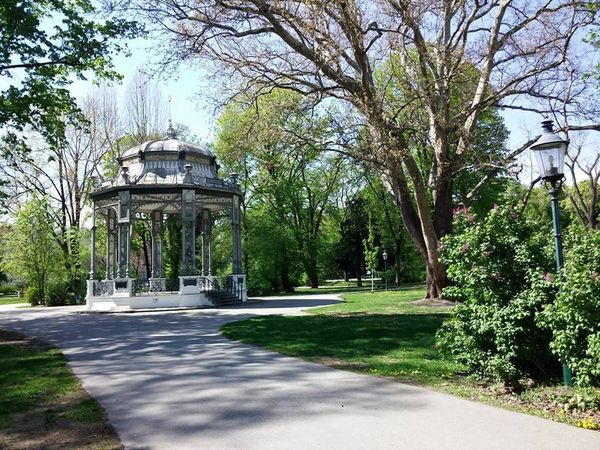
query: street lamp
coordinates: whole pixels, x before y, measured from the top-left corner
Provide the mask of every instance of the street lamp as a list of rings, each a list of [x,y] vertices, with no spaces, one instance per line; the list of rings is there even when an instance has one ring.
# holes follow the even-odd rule
[[[384,261],[384,272],[385,284],[385,288],[386,292],[388,290],[387,271],[387,261],[388,255],[386,250],[384,249],[382,256]]]
[[[530,147],[535,156],[539,167],[540,177],[544,182],[550,194],[551,198],[555,245],[556,262],[557,272],[560,272],[563,265],[562,243],[560,231],[559,214],[558,194],[563,183],[564,177],[564,160],[569,142],[554,133],[552,120],[546,120],[542,122],[542,134],[538,140]],[[564,383],[567,387],[572,385],[572,376],[571,371],[567,364],[563,361],[563,373]]]

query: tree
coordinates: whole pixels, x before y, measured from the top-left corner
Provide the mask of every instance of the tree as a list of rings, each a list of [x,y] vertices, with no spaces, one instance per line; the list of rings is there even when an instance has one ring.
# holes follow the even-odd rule
[[[596,154],[591,160],[585,161],[582,152],[582,145],[576,145],[574,149],[570,148],[567,157],[566,165],[573,185],[568,187],[566,191],[570,201],[570,205],[576,216],[582,225],[592,229],[600,229],[600,153]],[[577,171],[581,173],[577,177]]]
[[[560,0],[551,5],[543,1],[443,2],[413,2],[393,0],[363,3],[356,0],[298,1],[233,0],[228,2],[201,0],[192,3],[172,0],[147,8],[143,0],[130,2],[173,36],[169,59],[191,60],[200,57],[214,61],[223,78],[243,83],[241,91],[266,92],[276,87],[295,90],[320,101],[325,97],[342,102],[356,123],[368,131],[372,145],[350,148],[356,157],[372,162],[394,196],[409,234],[426,261],[428,277],[428,297],[440,297],[447,280],[438,252],[439,239],[451,231],[454,178],[468,162],[479,117],[492,105],[525,108],[524,98],[554,96],[553,88],[565,61],[569,58],[574,35],[593,21],[593,14],[574,1]],[[382,61],[389,61],[394,54],[406,77],[395,81],[403,86],[403,101],[395,108],[374,76]],[[427,136],[431,171],[424,173],[411,149],[412,141]],[[425,112],[427,128],[415,130],[402,111],[416,104]],[[472,77],[472,83],[465,83],[465,77]],[[457,92],[461,93],[460,102],[455,101]]]
[[[54,225],[51,230],[62,251],[70,291],[81,291],[86,272],[82,268],[80,253],[80,230],[85,219],[82,213],[93,178],[101,175],[101,161],[111,150],[116,140],[116,112],[115,99],[111,90],[103,88],[94,94],[86,96],[80,103],[79,109],[85,117],[87,125],[70,126],[65,129],[65,139],[57,146],[46,146],[42,143],[39,148],[35,148],[26,156],[18,154],[7,155],[5,159],[6,164],[0,168],[0,174],[7,183],[5,190],[8,194],[4,206],[9,210],[14,210],[34,195],[47,198],[47,213]]]
[[[38,304],[44,304],[49,295],[49,283],[54,278],[60,277],[61,253],[54,236],[52,222],[49,217],[49,204],[46,198],[33,197],[18,211],[12,232],[8,238],[6,252],[2,260],[2,269],[14,277],[26,281],[29,287],[34,289],[35,294],[32,299]]]
[[[424,263],[420,254],[413,244],[404,225],[398,209],[393,202],[393,198],[388,190],[383,185],[380,179],[374,178],[368,173],[364,175],[369,185],[360,193],[366,202],[365,206],[380,233],[381,244],[388,254],[390,266],[395,268],[395,283],[422,281],[424,277]]]
[[[166,109],[166,103],[163,95],[157,84],[151,80],[149,76],[138,70],[127,87],[125,95],[125,118],[124,116],[125,132],[129,138],[127,143],[131,146],[142,143],[149,140],[163,138],[163,131],[167,122]]]
[[[298,94],[282,90],[276,90],[270,94],[260,97],[254,105],[233,104],[225,110],[219,121],[219,130],[215,147],[221,161],[231,168],[239,168],[243,174],[245,191],[243,211],[251,204],[264,205],[291,234],[296,242],[298,252],[297,256],[302,263],[311,287],[318,288],[320,239],[324,219],[345,173],[345,160],[340,155],[327,151],[326,142],[331,132],[331,115],[307,108]],[[291,263],[282,265],[282,267],[291,267]]]
[[[100,78],[115,79],[118,75],[112,68],[111,57],[125,49],[120,39],[132,37],[139,34],[140,28],[134,23],[120,18],[100,21],[89,17],[96,12],[90,0],[67,1],[53,0],[24,0],[0,2],[0,79],[2,83],[0,90],[0,126],[5,130],[1,151],[4,155],[28,150],[28,142],[23,132],[29,129],[40,134],[49,145],[56,146],[63,140],[67,123],[75,124],[82,120],[75,100],[66,88],[75,79],[86,79],[91,73]]]
[[[338,257],[339,265],[344,274],[344,278],[347,282],[352,274],[357,277],[357,285],[362,287],[362,275],[364,267],[365,253],[365,249],[363,242],[368,238],[369,232],[368,216],[369,216],[364,198],[359,194],[350,200],[345,207],[343,220],[341,221],[340,230],[341,239],[338,245]]]

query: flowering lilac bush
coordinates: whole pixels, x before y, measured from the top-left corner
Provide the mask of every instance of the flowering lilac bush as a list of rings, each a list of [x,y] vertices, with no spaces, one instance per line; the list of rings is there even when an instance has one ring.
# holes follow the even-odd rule
[[[565,238],[565,264],[558,277],[546,277],[537,287],[543,289],[553,289],[557,292],[555,302],[545,306],[544,310],[539,314],[537,324],[552,331],[551,348],[560,359],[567,362],[573,373],[575,383],[579,385],[600,385],[600,230],[592,230],[573,225]]]
[[[454,234],[448,236],[442,241],[441,256],[453,285],[444,291],[445,296],[458,302],[452,313],[452,318],[443,325],[438,334],[438,342],[442,350],[467,366],[469,371],[482,377],[515,385],[521,377],[545,378],[551,373],[558,373],[558,362],[550,350],[551,332],[536,323],[536,316],[553,299],[553,286],[544,279],[544,274],[553,272],[552,233],[539,232],[539,227],[523,218],[509,207],[496,207],[481,220],[464,208],[455,211]]]

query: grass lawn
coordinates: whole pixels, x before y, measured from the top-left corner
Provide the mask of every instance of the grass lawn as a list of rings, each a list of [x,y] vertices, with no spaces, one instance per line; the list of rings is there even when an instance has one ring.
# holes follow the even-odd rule
[[[0,449],[19,448],[31,449],[46,448],[117,449],[123,448],[114,430],[109,426],[103,409],[81,386],[70,370],[64,357],[58,349],[47,346],[16,333],[0,330],[0,425]]]
[[[21,298],[15,297],[17,296],[0,296],[0,305],[12,304],[23,303],[27,303],[25,299],[21,297]]]
[[[600,405],[594,398],[600,398],[600,391],[584,393],[592,397],[585,411],[570,410],[568,406],[577,392],[557,386],[539,386],[520,393],[508,391],[502,386],[485,384],[464,375],[464,368],[441,354],[435,346],[435,333],[450,313],[448,307],[416,305],[411,302],[423,298],[425,288],[421,285],[413,285],[402,289],[384,292],[348,292],[342,295],[345,302],[330,306],[308,310],[308,316],[261,316],[227,324],[220,330],[226,337],[332,367],[391,378],[400,381],[424,385],[456,395],[573,424],[582,424],[582,420],[587,419],[586,424],[600,424]]]

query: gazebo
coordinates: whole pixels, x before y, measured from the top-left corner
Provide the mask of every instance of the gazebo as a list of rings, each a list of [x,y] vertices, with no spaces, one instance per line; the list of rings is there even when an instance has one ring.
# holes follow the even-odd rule
[[[242,271],[242,262],[240,228],[240,207],[241,191],[235,173],[225,180],[218,177],[218,166],[214,154],[207,148],[178,140],[170,125],[166,139],[146,142],[124,152],[118,160],[120,170],[114,179],[102,181],[95,178],[90,196],[93,204],[91,238],[90,278],[87,284],[86,304],[89,310],[125,310],[130,309],[207,306],[246,302],[247,298],[246,279]],[[227,214],[231,219],[232,243],[232,274],[220,283],[212,272],[211,238],[214,219]],[[178,215],[181,222],[181,260],[178,279],[174,286],[165,278],[163,244],[165,222],[168,215]],[[131,241],[133,225],[136,220],[144,220],[151,228],[151,276],[146,279],[135,277],[131,265]],[[96,223],[100,218],[106,225],[106,253],[103,273],[98,273],[96,259]]]

